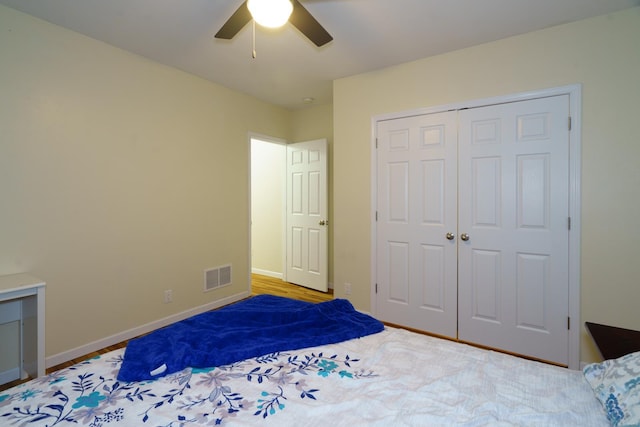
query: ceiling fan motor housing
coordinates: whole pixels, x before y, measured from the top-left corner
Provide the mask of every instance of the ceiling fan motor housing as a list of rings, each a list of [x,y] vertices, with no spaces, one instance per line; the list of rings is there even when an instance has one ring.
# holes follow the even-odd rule
[[[293,10],[293,5],[290,0],[247,0],[247,6],[254,20],[261,25],[270,28],[277,28],[285,24],[288,20]]]
[[[254,18],[257,22],[262,25],[254,15],[252,10],[256,4],[271,10],[275,8],[274,3],[288,3],[291,8],[288,16],[284,20],[284,24],[287,20],[317,46],[321,47],[334,39],[311,14],[302,6],[298,0],[247,0],[240,6],[224,24],[214,37],[222,39],[231,39],[248,23]]]

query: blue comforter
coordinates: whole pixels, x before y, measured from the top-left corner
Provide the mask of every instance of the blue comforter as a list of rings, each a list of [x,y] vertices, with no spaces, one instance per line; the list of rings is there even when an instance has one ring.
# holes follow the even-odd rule
[[[335,343],[380,332],[385,328],[381,322],[365,314],[356,311],[348,300],[340,299],[315,304],[271,295],[259,295],[244,301],[198,315],[176,323],[129,342],[124,355],[124,360],[118,374],[118,380],[127,382],[152,379],[182,370],[187,367],[200,368],[220,366],[271,353]]]

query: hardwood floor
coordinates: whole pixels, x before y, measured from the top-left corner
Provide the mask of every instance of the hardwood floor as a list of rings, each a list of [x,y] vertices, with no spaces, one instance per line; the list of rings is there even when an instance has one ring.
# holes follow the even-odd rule
[[[293,284],[268,276],[253,274],[251,295],[268,294],[276,295],[315,303],[326,301],[333,299],[333,290],[326,293],[317,291]],[[85,360],[116,349],[126,347],[127,341],[122,342],[105,348],[47,369],[47,374],[63,369]],[[17,380],[4,384],[0,385],[0,391],[4,390],[29,380]]]
[[[333,290],[331,289],[326,293],[307,288],[289,283],[283,281],[272,277],[254,274],[252,276],[252,295],[265,294],[272,294],[315,303],[326,301],[333,299]]]

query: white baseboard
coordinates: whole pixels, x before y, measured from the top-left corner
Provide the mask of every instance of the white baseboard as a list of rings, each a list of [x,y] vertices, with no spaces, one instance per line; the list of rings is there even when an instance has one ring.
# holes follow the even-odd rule
[[[254,274],[258,274],[262,275],[276,278],[282,280],[283,278],[283,273],[274,272],[272,271],[255,268],[252,268],[251,272]]]
[[[75,348],[46,358],[45,365],[48,368],[85,355],[104,348],[136,337],[150,332],[157,329],[185,319],[195,315],[221,307],[241,300],[250,296],[248,290],[243,292],[197,307],[166,317],[119,333]]]

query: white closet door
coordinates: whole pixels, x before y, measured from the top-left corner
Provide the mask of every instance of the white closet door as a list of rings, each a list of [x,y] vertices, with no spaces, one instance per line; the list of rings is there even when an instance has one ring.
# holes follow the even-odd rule
[[[456,144],[456,112],[445,112],[378,122],[377,131],[378,144],[377,157],[377,267],[376,315],[385,321],[455,338],[457,326],[456,263],[456,238],[448,241],[447,233],[456,236],[456,199],[457,195]]]
[[[459,234],[468,234],[468,241],[458,241],[459,267],[458,285],[459,311],[459,339],[563,364],[568,364],[568,268],[569,130],[569,96],[555,96],[547,98],[462,110],[459,117]]]

